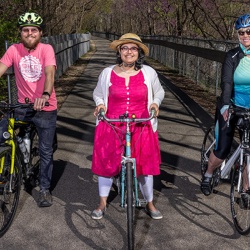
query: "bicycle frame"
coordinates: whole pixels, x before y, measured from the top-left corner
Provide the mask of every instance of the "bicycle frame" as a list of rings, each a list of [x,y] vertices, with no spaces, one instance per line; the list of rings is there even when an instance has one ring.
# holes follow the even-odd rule
[[[125,156],[123,156],[122,161],[121,181],[121,197],[120,206],[124,208],[126,204],[125,203],[125,181],[126,165],[129,161],[130,162],[132,163],[133,173],[134,187],[135,201],[135,205],[137,206],[141,205],[140,204],[138,196],[138,185],[136,169],[136,162],[135,158],[131,158],[131,134],[129,124],[130,124],[130,120],[128,119],[126,119],[126,133],[125,137],[126,139],[125,152]]]
[[[9,192],[13,191],[12,190],[12,185],[11,187],[12,182],[12,178],[14,171],[15,158],[16,152],[16,145],[14,141],[14,129],[15,119],[13,118],[8,118],[8,133],[10,134],[10,138],[6,141],[6,145],[7,143],[11,148],[11,160],[10,175],[10,179]],[[3,161],[1,161],[0,172],[1,175],[2,173],[4,168],[4,164],[6,159],[3,156]]]
[[[10,180],[12,180],[12,176],[14,172],[15,160],[18,159],[20,160],[20,163],[24,163],[23,160],[23,155],[19,149],[15,133],[15,127],[24,125],[25,126],[29,126],[29,122],[16,120],[13,116],[12,112],[15,108],[22,107],[26,108],[27,107],[32,107],[33,105],[32,103],[18,104],[14,104],[0,103],[0,108],[7,109],[7,113],[8,127],[9,138],[5,140],[5,145],[9,145],[11,149],[11,155],[10,176]],[[2,174],[4,168],[4,164],[5,160],[3,156],[3,161],[1,161],[0,170],[0,174]],[[11,185],[11,181],[9,187],[9,191],[10,193],[12,189]],[[17,154],[18,158],[15,158]]]
[[[0,238],[4,235],[10,227],[14,219],[17,209],[20,195],[21,185],[25,183],[25,187],[31,188],[31,186],[35,187],[39,182],[38,178],[39,170],[39,139],[37,131],[34,124],[28,121],[22,121],[14,119],[13,111],[17,108],[32,108],[34,104],[27,102],[24,104],[8,104],[4,102],[0,102],[0,110],[3,120],[1,124],[1,133],[0,156],[0,201],[1,205],[0,210],[0,218],[1,222],[0,229]],[[49,103],[45,104],[49,106]]]
[[[126,123],[126,133],[125,137],[126,141],[125,150],[125,156],[122,157],[122,169],[120,174],[121,180],[121,199],[120,206],[124,208],[126,206],[125,199],[125,188],[126,184],[125,183],[126,165],[128,162],[132,163],[133,173],[134,186],[135,206],[140,206],[144,203],[143,200],[139,200],[138,183],[136,169],[136,160],[135,158],[131,158],[131,140],[130,123],[145,122],[150,120],[154,118],[155,110],[153,109],[151,110],[151,114],[149,118],[140,118],[138,119],[132,116],[132,118],[129,118],[127,113],[122,116],[118,119],[110,119],[105,116],[105,112],[102,108],[99,113],[98,119],[100,120],[104,120],[110,123],[111,122],[122,122]]]
[[[243,155],[243,150],[245,149],[243,149],[241,144],[240,144],[228,160],[223,162],[221,166],[221,178],[226,178],[228,175],[232,167],[239,156],[240,155],[244,156]]]
[[[12,188],[12,177],[14,172],[14,168],[16,157],[17,154],[19,160],[21,155],[22,155],[17,146],[17,144],[15,141],[15,133],[14,129],[15,125],[20,124],[28,124],[27,122],[15,121],[15,118],[11,117],[8,117],[8,127],[9,139],[8,139],[4,142],[11,147],[11,156],[10,175],[10,179],[9,192],[11,192]],[[4,164],[5,160],[3,156],[3,161],[1,161],[0,170],[0,174],[2,174],[4,168]]]
[[[229,126],[229,122],[232,114],[234,114],[239,117],[241,117],[246,121],[248,125],[245,125],[248,127],[243,127],[242,129],[243,131],[242,140],[236,149],[233,153],[228,160],[224,160],[220,168],[220,178],[224,179],[228,176],[233,166],[238,158],[241,160],[239,161],[240,167],[239,176],[240,178],[243,173],[243,164],[244,160],[243,158],[246,154],[249,147],[249,133],[250,115],[250,111],[246,109],[245,110],[239,109],[232,107],[230,107],[229,112],[229,118],[228,116],[227,126]],[[208,152],[213,148],[216,143],[216,138],[211,144],[205,153],[205,158],[207,162],[208,160]],[[248,154],[247,162],[248,180],[250,184],[250,155],[249,156]],[[241,183],[239,182],[237,186],[238,186],[238,191],[240,191],[239,188]],[[238,179],[241,180],[241,178]]]
[[[221,179],[230,179],[230,205],[233,222],[236,229],[240,234],[245,235],[250,232],[250,161],[250,145],[249,141],[250,123],[250,109],[247,109],[235,107],[230,107],[229,112],[229,117],[227,123],[228,127],[232,112],[235,116],[233,121],[237,121],[236,127],[240,132],[240,142],[233,152],[231,151],[230,155],[224,160],[219,168],[215,168],[211,180],[211,190],[209,194],[213,192],[214,187],[218,185]],[[207,170],[210,156],[213,151],[216,147],[216,138],[215,127],[211,126],[205,134],[202,145],[201,152],[201,174],[203,179]]]
[[[136,159],[131,157],[131,140],[130,123],[145,122],[150,120],[154,117],[155,109],[151,110],[151,114],[149,118],[136,119],[134,115],[130,119],[128,113],[126,113],[118,119],[110,119],[106,117],[103,109],[101,109],[98,116],[99,120],[104,120],[108,122],[108,123],[113,122],[122,122],[126,124],[126,131],[125,138],[126,142],[125,147],[125,154],[122,158],[121,165],[122,163],[122,168],[120,174],[120,183],[121,197],[120,206],[124,208],[127,207],[127,217],[128,249],[134,249],[134,231],[133,227],[134,221],[134,214],[133,210],[135,206],[140,206],[143,202],[139,199],[138,190],[138,185],[136,169]],[[125,197],[125,193],[128,195]],[[131,171],[132,168],[132,173]]]

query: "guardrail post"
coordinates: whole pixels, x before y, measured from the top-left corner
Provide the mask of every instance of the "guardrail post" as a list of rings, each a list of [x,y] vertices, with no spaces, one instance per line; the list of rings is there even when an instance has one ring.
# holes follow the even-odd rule
[[[7,85],[8,89],[8,101],[10,105],[11,103],[12,100],[11,99],[11,90],[10,92],[11,87],[10,76],[11,75],[7,74],[7,83],[8,87]],[[9,44],[7,40],[6,39],[5,44],[5,48],[7,51]]]
[[[199,81],[199,73],[200,69],[199,71],[200,60],[199,57],[196,57],[197,59],[196,73],[196,80],[195,78],[196,82],[197,84]]]
[[[217,61],[216,63],[216,85],[215,90],[215,94],[217,97],[219,93],[218,92],[219,78],[219,65]]]

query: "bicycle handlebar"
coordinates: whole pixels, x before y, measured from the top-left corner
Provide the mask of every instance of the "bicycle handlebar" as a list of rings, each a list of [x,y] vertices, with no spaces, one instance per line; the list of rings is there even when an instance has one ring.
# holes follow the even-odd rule
[[[119,118],[115,119],[111,119],[106,117],[105,113],[103,108],[101,108],[98,114],[98,119],[100,120],[104,120],[108,122],[145,122],[150,120],[154,118],[156,112],[155,108],[152,108],[150,112],[150,117],[146,118],[136,118],[135,115],[132,115],[132,118],[130,118],[128,117],[128,113],[126,113],[120,116]]]
[[[34,103],[21,103],[11,104],[3,102],[0,102],[0,108],[3,109],[9,109],[24,108],[32,108],[34,105]],[[46,101],[45,106],[49,106],[49,102],[47,102]]]
[[[250,109],[237,107],[231,106],[229,108],[229,113],[227,122],[227,126],[229,126],[230,120],[233,113],[234,115],[239,117],[248,118],[250,122]]]

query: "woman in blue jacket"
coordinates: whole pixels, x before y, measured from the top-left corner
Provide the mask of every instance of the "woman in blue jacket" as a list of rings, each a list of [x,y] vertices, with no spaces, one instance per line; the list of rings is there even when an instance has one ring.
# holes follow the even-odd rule
[[[217,116],[216,129],[217,133],[216,138],[216,147],[209,157],[208,166],[207,170],[201,182],[201,190],[205,196],[212,194],[212,174],[215,169],[220,166],[229,153],[233,140],[236,122],[235,119],[230,120],[229,127],[227,126],[228,114],[229,116],[228,109],[231,103],[232,104],[238,107],[246,108],[250,109],[250,14],[246,14],[239,17],[235,23],[235,29],[237,30],[239,42],[239,46],[227,52],[222,68],[221,85],[222,92],[217,105]],[[244,184],[244,191],[241,196],[250,200],[250,193],[248,180]]]

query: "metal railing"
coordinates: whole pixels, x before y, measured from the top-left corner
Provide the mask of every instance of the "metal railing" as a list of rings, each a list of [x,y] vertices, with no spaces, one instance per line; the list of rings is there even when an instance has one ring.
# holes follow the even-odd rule
[[[56,79],[58,79],[66,70],[69,67],[75,63],[77,59],[78,59],[83,55],[89,51],[90,47],[90,33],[88,34],[71,34],[55,36],[47,37],[42,38],[42,42],[51,44],[53,47],[55,51],[57,64]]]
[[[220,94],[220,89],[221,69],[226,51],[237,46],[238,42],[228,41],[220,41],[204,39],[196,39],[168,36],[142,36],[141,37],[143,41],[149,48],[149,57],[153,58],[169,68],[176,70],[178,74],[188,77],[198,84],[202,84],[206,88],[217,96]],[[92,35],[111,40],[119,39],[121,35],[119,34],[99,32],[94,32]]]
[[[89,51],[90,47],[90,34],[70,34],[68,35],[63,35],[47,37],[42,37],[42,42],[45,43],[51,44],[55,51],[57,66],[56,74],[54,79],[56,80],[72,65],[83,55]],[[1,93],[6,92],[6,94],[2,94],[8,98],[8,103],[17,103],[17,90],[15,82],[14,73],[13,68],[9,68],[6,73],[7,77],[7,87],[2,85]],[[7,40],[5,43],[6,50],[9,45]]]

